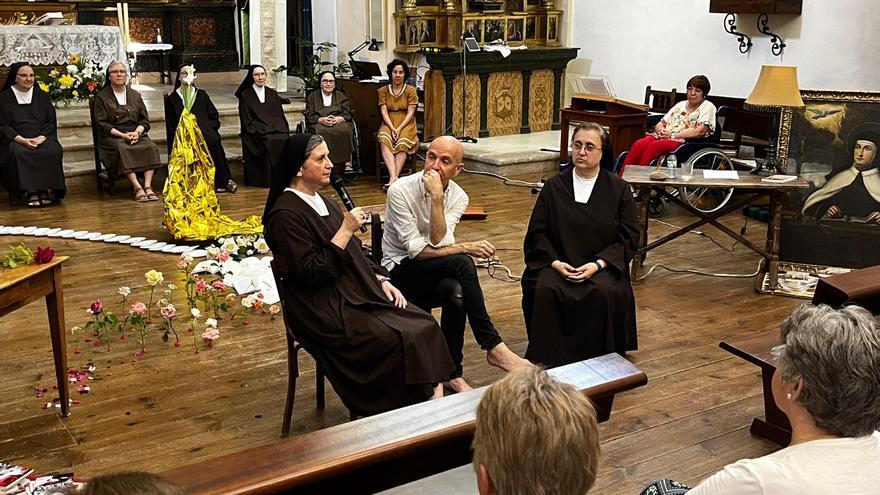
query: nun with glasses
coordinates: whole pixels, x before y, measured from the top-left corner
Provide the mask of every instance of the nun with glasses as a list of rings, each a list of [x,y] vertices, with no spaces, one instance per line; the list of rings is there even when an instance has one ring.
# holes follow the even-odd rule
[[[250,186],[269,187],[271,178],[271,170],[280,156],[290,131],[288,122],[284,114],[281,100],[276,91],[266,85],[267,79],[267,71],[262,65],[251,65],[248,73],[235,93],[238,103],[244,159],[244,184]]]
[[[166,129],[168,141],[169,155],[172,151],[172,147],[178,124],[184,108],[184,97],[181,86],[186,85],[192,86],[195,91],[195,98],[190,110],[196,118],[198,126],[206,143],[215,168],[214,181],[215,191],[219,193],[227,192],[234,193],[237,189],[237,185],[231,178],[231,174],[221,140],[219,130],[221,125],[219,112],[206,92],[195,87],[194,82],[190,82],[186,72],[193,64],[183,64],[179,68],[175,82],[174,92],[166,100]]]
[[[63,150],[57,138],[57,124],[55,110],[48,94],[36,86],[33,67],[27,63],[16,63],[11,66],[8,76],[0,91],[0,174],[4,186],[12,197],[24,198],[28,207],[47,206],[64,197],[66,188],[62,162]]]
[[[344,213],[337,203],[319,193],[329,182],[332,165],[325,140],[318,135],[296,134],[289,138],[275,172],[264,212],[265,237],[274,254],[287,260],[289,267],[283,293],[284,316],[304,347],[321,365],[347,409],[360,415],[371,415],[443,395],[442,381],[453,371],[453,364],[441,330],[432,316],[407,302],[401,292],[390,282],[387,271],[367,255],[355,233],[370,217],[360,207]]]

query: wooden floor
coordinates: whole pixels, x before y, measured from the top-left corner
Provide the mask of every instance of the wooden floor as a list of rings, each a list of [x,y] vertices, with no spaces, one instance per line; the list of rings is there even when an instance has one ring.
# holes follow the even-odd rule
[[[282,322],[253,317],[248,326],[222,320],[222,336],[215,348],[196,354],[186,346],[175,348],[154,337],[145,356],[135,361],[133,342],[114,342],[111,353],[84,341],[82,335],[69,337],[70,367],[82,367],[94,361],[98,378],[66,420],[40,407],[47,399],[36,397],[35,387],[52,385],[53,372],[45,305],[35,303],[0,320],[0,460],[22,463],[42,472],[73,470],[82,477],[119,469],[159,470],[275,440],[279,434],[286,382],[285,344]],[[611,419],[602,426],[602,456],[595,494],[635,493],[650,480],[667,476],[692,484],[730,462],[771,452],[776,446],[748,434],[751,418],[762,413],[759,370],[719,349],[718,341],[774,328],[799,300],[756,294],[752,279],[716,278],[658,270],[635,287],[640,348],[629,357],[649,374],[649,385],[617,397]],[[175,255],[150,253],[125,246],[73,240],[0,236],[0,249],[20,240],[32,247],[47,245],[72,258],[63,270],[67,327],[86,322],[88,303],[97,296],[118,307],[115,289],[120,285],[142,286],[144,271],[154,268],[175,279]],[[111,198],[95,193],[93,177],[71,180],[68,198],[59,206],[36,210],[0,205],[0,224],[84,229],[163,238],[161,203],[137,204],[127,192]],[[456,233],[460,241],[488,238],[498,247],[500,259],[516,273],[523,269],[521,244],[535,196],[528,189],[502,185],[494,178],[464,175],[459,181],[476,205],[485,206],[489,220],[463,222]],[[689,235],[653,251],[646,262],[716,272],[751,273],[759,257],[741,245],[729,254],[704,237]],[[494,280],[480,273],[490,313],[509,346],[522,355],[526,346],[518,284]],[[328,386],[327,410],[319,412],[314,409],[314,363],[303,356],[293,430],[297,433],[347,422],[347,413]],[[234,217],[261,213],[267,190],[241,187],[237,194],[220,197],[224,212]],[[468,334],[464,361],[465,376],[475,387],[493,382],[501,373],[486,364],[484,355]],[[363,177],[349,189],[358,205],[381,203],[385,199],[375,182]],[[747,237],[762,241],[766,225],[749,221]],[[677,211],[668,211],[662,220],[680,225],[689,219]],[[728,248],[733,242],[711,227],[703,230]],[[651,239],[669,231],[669,226],[650,222]],[[724,222],[738,232],[743,218],[732,214]]]

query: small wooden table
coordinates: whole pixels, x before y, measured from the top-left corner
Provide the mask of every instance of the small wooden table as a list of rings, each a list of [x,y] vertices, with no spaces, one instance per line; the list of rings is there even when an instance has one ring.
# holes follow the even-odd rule
[[[750,429],[751,433],[774,442],[786,447],[791,441],[791,427],[788,419],[785,415],[777,406],[772,395],[772,377],[777,367],[771,357],[770,350],[779,343],[779,330],[771,330],[752,336],[735,340],[728,342],[724,341],[719,344],[721,348],[759,367],[762,375],[765,419],[754,418]]]
[[[69,415],[69,398],[67,374],[66,337],[64,318],[61,265],[70,258],[66,256],[57,256],[50,262],[45,264],[31,265],[0,271],[0,318],[44,296],[46,301],[56,376],[61,406],[61,415],[65,417]]]
[[[574,95],[569,106],[561,110],[560,123],[560,163],[568,162],[569,153],[569,127],[571,122],[591,122],[608,127],[610,140],[619,151],[630,149],[635,141],[644,137],[647,124],[648,112],[646,106],[613,99],[597,99],[597,97]]]
[[[637,253],[632,262],[631,273],[633,281],[638,279],[647,252],[687,233],[707,223],[712,225],[765,258],[766,266],[770,276],[769,283],[771,291],[776,287],[778,278],[780,228],[783,198],[786,190],[806,188],[810,185],[801,178],[786,183],[772,183],[761,181],[762,177],[745,172],[738,172],[739,179],[704,179],[702,170],[694,170],[692,180],[686,181],[676,178],[659,181],[650,179],[649,175],[655,167],[630,165],[625,168],[623,178],[638,189],[640,198],[638,213],[638,221],[641,228]],[[766,243],[763,249],[719,222],[719,218],[757,200],[766,196],[770,199],[769,216]],[[699,217],[698,220],[648,244],[647,239],[649,198],[652,189],[664,198]],[[681,187],[731,188],[748,193],[745,197],[736,198],[715,212],[705,213],[695,208],[677,196],[670,193],[667,189]]]

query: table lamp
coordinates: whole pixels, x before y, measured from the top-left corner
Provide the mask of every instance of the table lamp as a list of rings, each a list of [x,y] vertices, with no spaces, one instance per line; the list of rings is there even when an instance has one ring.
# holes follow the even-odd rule
[[[777,66],[763,65],[758,79],[751,93],[744,103],[744,109],[770,113],[772,116],[766,160],[758,161],[756,169],[752,173],[760,175],[769,175],[781,172],[777,156],[777,144],[779,125],[779,117],[783,108],[801,108],[805,106],[800,94],[797,77],[797,68],[789,66]]]
[[[379,50],[378,45],[383,42],[378,41],[374,38],[372,38],[363,42],[354,49],[347,54],[350,60],[354,61],[354,55],[361,51],[366,47],[370,51],[378,52]]]

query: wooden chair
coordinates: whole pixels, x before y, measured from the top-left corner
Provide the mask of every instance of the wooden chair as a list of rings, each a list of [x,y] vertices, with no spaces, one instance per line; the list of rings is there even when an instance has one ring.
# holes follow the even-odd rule
[[[299,375],[298,364],[298,352],[301,348],[308,353],[307,349],[297,340],[293,329],[288,325],[288,321],[284,314],[286,310],[283,303],[285,299],[284,290],[285,281],[289,273],[288,263],[284,258],[276,254],[270,264],[278,292],[282,302],[282,318],[286,332],[288,355],[288,386],[282,426],[282,436],[288,436],[293,414],[293,409],[296,391],[296,382]],[[320,361],[314,358],[316,365],[315,375],[316,383],[316,408],[322,411],[325,407],[324,371]],[[354,420],[357,416],[350,410],[350,419]]]
[[[676,88],[672,88],[670,91],[652,90],[652,88],[649,84],[646,88],[644,102],[648,107],[649,112],[660,113],[665,114],[677,101],[677,92]]]
[[[386,171],[387,170],[381,150],[381,144],[378,140],[377,134],[373,136],[376,143],[376,148],[377,164],[375,168],[375,173],[377,182],[381,183],[388,175]],[[402,171],[409,168],[411,174],[417,172],[416,159],[417,153],[408,155]]]

